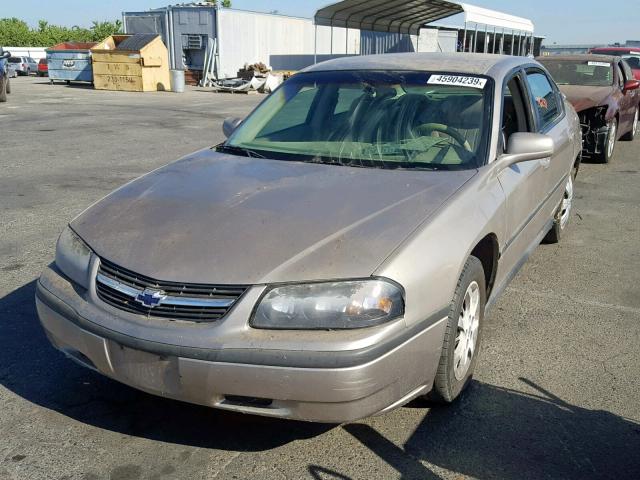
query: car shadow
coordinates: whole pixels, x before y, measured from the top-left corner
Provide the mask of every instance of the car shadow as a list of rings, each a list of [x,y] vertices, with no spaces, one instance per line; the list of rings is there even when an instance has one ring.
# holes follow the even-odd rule
[[[38,320],[34,301],[36,281],[20,288],[0,299],[0,384],[26,400],[84,423],[119,433],[176,444],[233,451],[265,451],[301,439],[308,439],[329,431],[334,426],[289,421],[236,414],[157,397],[133,389],[73,363],[50,345]]]
[[[591,410],[572,405],[531,381],[520,378],[525,392],[498,387],[475,381],[453,406],[432,408],[402,448],[392,443],[369,425],[355,424],[344,426],[345,430],[398,471],[403,479],[420,479],[441,478],[424,463],[474,478],[527,479],[554,478],[572,479],[621,478],[640,478],[640,463],[637,458],[640,447],[640,424],[603,410]],[[407,408],[425,408],[424,402],[413,402]]]
[[[428,412],[404,445],[397,445],[367,423],[344,424],[343,429],[397,471],[403,479],[437,479],[441,477],[428,464],[474,478],[528,479],[551,478],[579,479],[612,478],[640,478],[640,463],[636,460],[640,445],[640,424],[603,410],[592,410],[572,405],[528,379],[521,378],[523,392],[473,381],[467,391],[452,406],[431,408],[422,401],[415,401],[403,408],[423,409]],[[156,397],[133,389],[72,363],[50,345],[38,321],[34,303],[35,280],[0,299],[0,384],[24,399],[89,425],[129,435],[170,443],[232,451],[256,452],[272,449],[299,439],[309,439],[329,431],[333,426],[287,421],[235,414]],[[309,463],[307,470],[311,478],[349,480],[348,476],[332,467]]]

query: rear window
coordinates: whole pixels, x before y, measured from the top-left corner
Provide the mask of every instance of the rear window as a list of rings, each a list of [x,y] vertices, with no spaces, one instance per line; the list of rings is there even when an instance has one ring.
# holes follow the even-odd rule
[[[10,57],[8,60],[9,63],[22,63],[21,58],[17,57]]]
[[[554,60],[550,60],[542,62],[558,85],[602,86],[612,86],[614,78],[612,64],[608,62],[596,61]]]
[[[47,60],[45,58],[41,58],[43,59],[40,59],[39,64],[44,65],[48,64],[47,63]]]

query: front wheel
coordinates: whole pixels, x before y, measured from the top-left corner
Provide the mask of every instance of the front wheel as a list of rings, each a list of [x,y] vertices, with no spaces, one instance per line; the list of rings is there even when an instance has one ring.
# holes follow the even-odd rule
[[[0,102],[6,102],[7,100],[7,90],[6,85],[7,87],[7,81],[5,80],[0,80]]]
[[[614,118],[609,125],[604,146],[600,155],[599,160],[603,163],[608,164],[612,160],[617,142],[618,128],[618,124],[617,119]]]
[[[9,94],[11,93],[11,84],[9,78],[7,77],[5,81],[6,85],[6,93]]]
[[[640,117],[640,108],[637,108],[634,117],[631,129],[631,131],[626,134],[622,139],[626,141],[633,141],[635,138],[638,132]]]
[[[432,391],[426,396],[428,400],[447,404],[453,402],[467,386],[473,374],[479,353],[486,300],[486,287],[484,270],[482,264],[478,258],[471,256],[466,262],[456,288],[448,318],[442,351],[438,368]]]

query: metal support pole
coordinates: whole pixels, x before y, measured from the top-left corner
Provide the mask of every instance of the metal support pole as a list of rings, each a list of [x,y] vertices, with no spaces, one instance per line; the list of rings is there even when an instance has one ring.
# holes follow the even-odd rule
[[[488,51],[488,25],[485,25],[484,37],[483,42],[484,44],[483,53],[487,53]]]
[[[318,28],[317,24],[314,24],[314,64],[317,64],[317,34]]]
[[[500,55],[504,54],[504,46],[505,32],[505,28],[503,28],[500,42],[500,46],[499,51]]]
[[[493,37],[493,42],[491,50],[491,53],[494,54],[496,53],[496,46],[497,42],[496,41],[497,37],[496,35],[497,27],[494,26]]]
[[[346,33],[345,34],[346,39],[345,42],[345,55],[348,55],[348,44],[349,30],[348,25],[345,30]]]
[[[518,31],[518,40],[517,55],[519,56],[521,55],[522,37],[522,31]]]
[[[462,45],[462,52],[465,52],[466,50],[467,38],[467,23],[465,20],[464,29],[464,35]],[[456,49],[457,51],[457,46]]]
[[[478,25],[476,22],[475,28],[473,44],[473,53],[476,53],[477,47],[477,39],[478,29]]]
[[[534,32],[531,32],[531,41],[530,52],[531,56],[535,56],[535,39]]]
[[[333,42],[334,34],[333,36],[334,31],[333,24],[330,28],[330,52],[331,56],[333,53]]]

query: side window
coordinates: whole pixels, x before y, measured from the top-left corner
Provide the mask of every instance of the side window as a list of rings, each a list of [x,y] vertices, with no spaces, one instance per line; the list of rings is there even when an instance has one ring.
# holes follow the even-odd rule
[[[333,111],[334,115],[338,115],[350,111],[355,101],[360,99],[363,94],[363,88],[341,88],[338,93],[338,98],[334,112]]]
[[[525,101],[526,95],[521,83],[520,77],[516,75],[509,80],[504,89],[503,98],[503,114],[502,123],[503,145],[506,148],[509,138],[513,133],[530,131],[529,122],[529,117],[527,113],[527,102]]]
[[[295,96],[282,107],[278,113],[274,115],[272,119],[267,123],[258,136],[264,136],[306,124],[307,120],[307,116],[311,110],[311,106],[319,89],[312,87],[305,87],[298,92]]]
[[[562,109],[560,101],[560,96],[546,75],[542,72],[538,70],[529,70],[527,73],[527,79],[532,98],[534,110],[536,111],[538,119],[539,129],[542,130],[549,126],[562,113]]]

